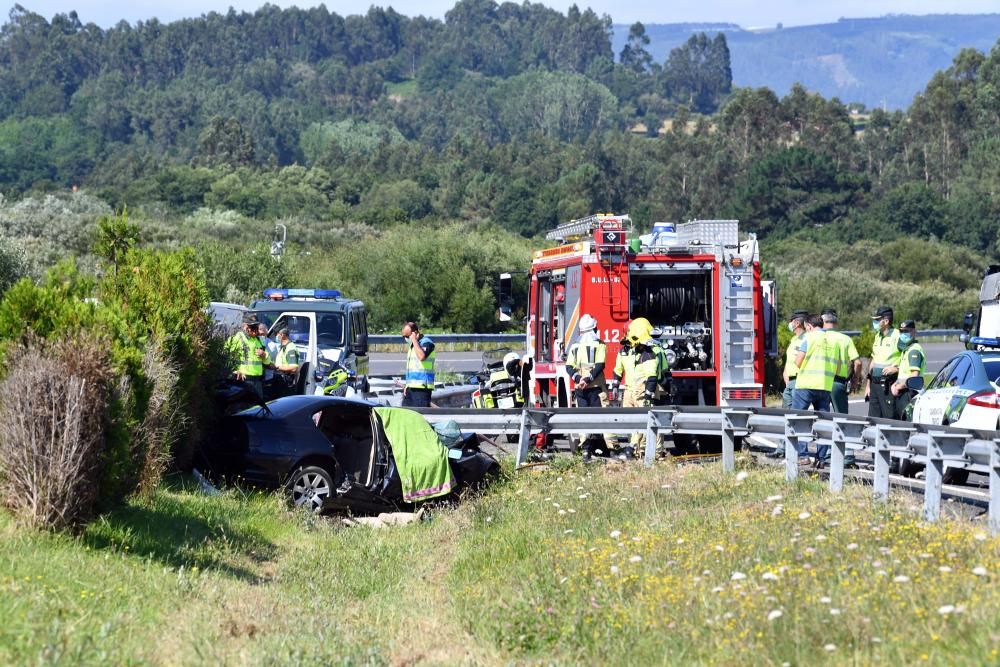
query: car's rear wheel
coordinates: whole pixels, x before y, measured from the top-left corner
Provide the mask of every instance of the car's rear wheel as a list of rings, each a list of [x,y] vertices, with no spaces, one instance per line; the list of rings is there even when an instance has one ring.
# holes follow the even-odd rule
[[[323,504],[334,492],[333,475],[321,466],[306,466],[298,469],[293,473],[288,483],[287,487],[291,503],[297,507],[304,507],[312,512],[319,512]]]

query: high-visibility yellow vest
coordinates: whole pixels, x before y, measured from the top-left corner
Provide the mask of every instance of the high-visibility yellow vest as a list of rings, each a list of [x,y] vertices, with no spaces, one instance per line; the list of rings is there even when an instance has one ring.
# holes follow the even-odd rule
[[[416,354],[414,345],[412,342],[408,351],[405,382],[405,387],[420,389],[433,389],[435,380],[434,363],[436,356],[436,347],[430,352],[422,362]],[[423,336],[417,343],[417,345],[429,343],[433,343],[429,337]]]
[[[577,370],[581,376],[591,376],[597,364],[606,363],[606,346],[602,341],[595,339],[589,339],[578,342],[571,346],[568,354],[566,363]],[[603,387],[605,383],[605,377],[603,373],[596,377],[587,387]]]
[[[255,354],[257,349],[263,349],[263,345],[259,338],[249,336],[243,331],[239,331],[228,339],[225,346],[226,351],[236,363],[236,372],[240,373],[249,378],[261,378],[264,373],[263,360]]]
[[[837,370],[837,361],[833,347],[829,338],[823,330],[815,329],[805,334],[804,341],[806,348],[805,355],[797,375],[795,389],[806,389],[831,391],[833,387],[834,377]]]
[[[786,351],[785,370],[790,379],[794,379],[797,375],[799,369],[795,362],[795,359],[799,350],[804,334],[795,336],[790,340]]]
[[[632,381],[635,370],[636,356],[631,348],[627,350],[623,346],[618,353],[614,369],[614,375],[627,385]]]
[[[849,336],[833,329],[825,330],[828,337],[832,344],[838,364],[836,375],[842,377],[848,377],[851,370],[851,362],[859,358],[859,354],[853,341]]]
[[[918,342],[915,341],[901,353],[901,358],[899,366],[898,382],[903,382],[910,377],[913,370],[919,371],[919,376],[923,376],[925,370],[926,356],[922,347]]]
[[[876,333],[872,349],[872,370],[881,371],[882,368],[889,366],[898,366],[901,358],[901,352],[898,348],[899,332],[897,329],[891,329],[887,335],[883,335],[881,331]]]
[[[299,365],[299,357],[297,348],[294,343],[289,342],[279,347],[274,364],[277,366]]]
[[[642,360],[642,354],[637,354],[634,377],[634,381],[629,383],[630,389],[639,390],[645,386],[649,378],[658,378],[658,373],[660,361],[659,355],[654,350],[652,345],[649,349],[650,355],[650,359]]]

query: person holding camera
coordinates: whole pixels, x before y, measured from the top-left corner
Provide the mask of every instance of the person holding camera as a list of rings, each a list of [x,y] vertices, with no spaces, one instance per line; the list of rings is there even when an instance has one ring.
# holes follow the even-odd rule
[[[434,364],[436,356],[435,345],[431,339],[420,332],[416,322],[410,321],[405,324],[400,333],[409,346],[407,354],[406,371],[402,403],[403,407],[430,407],[435,378]]]

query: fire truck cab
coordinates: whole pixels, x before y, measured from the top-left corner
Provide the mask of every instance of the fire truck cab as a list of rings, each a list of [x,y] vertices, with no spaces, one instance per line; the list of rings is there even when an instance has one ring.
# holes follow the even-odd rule
[[[761,281],[758,245],[754,234],[740,242],[737,220],[699,220],[680,224],[656,223],[653,234],[635,238],[629,216],[601,214],[565,223],[546,235],[559,245],[535,252],[530,269],[526,348],[534,361],[531,401],[535,406],[571,406],[572,382],[565,369],[566,351],[579,334],[578,321],[584,313],[597,318],[599,336],[607,345],[606,375],[610,379],[629,321],[636,317],[648,318],[672,368],[675,404],[749,406],[763,406],[764,358],[777,352],[775,288],[772,281]]]

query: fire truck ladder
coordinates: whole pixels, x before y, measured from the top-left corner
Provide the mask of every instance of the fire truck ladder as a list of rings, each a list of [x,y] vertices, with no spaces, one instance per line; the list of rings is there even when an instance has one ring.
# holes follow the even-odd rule
[[[725,374],[729,383],[740,384],[754,382],[754,362],[753,353],[756,333],[755,328],[753,275],[751,268],[745,264],[736,268],[726,262],[724,273],[725,282],[720,291],[724,294],[723,315],[726,328],[721,341],[723,349]]]
[[[616,220],[620,222],[622,229],[631,228],[631,221],[628,215],[617,216],[603,215],[593,215],[574,220],[561,224],[546,234],[546,239],[555,241],[564,242],[589,236],[607,220]]]

